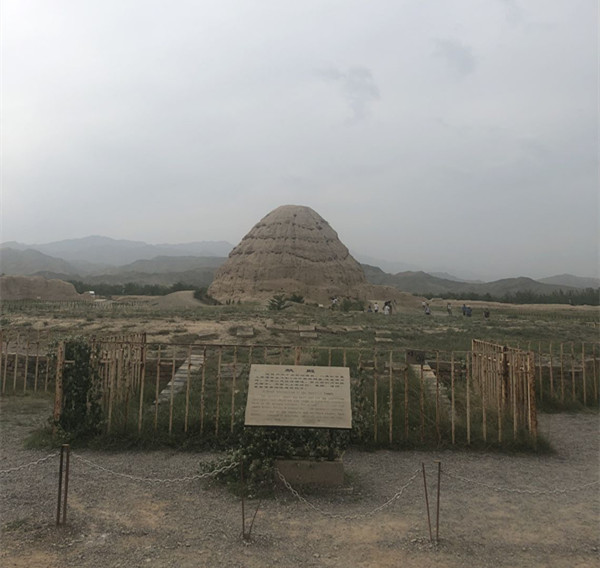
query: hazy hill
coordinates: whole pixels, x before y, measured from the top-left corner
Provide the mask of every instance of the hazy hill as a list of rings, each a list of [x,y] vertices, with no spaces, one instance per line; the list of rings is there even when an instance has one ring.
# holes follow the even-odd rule
[[[19,250],[11,248],[2,248],[0,251],[0,272],[5,275],[20,275],[27,276],[36,274],[43,271],[48,272],[64,274],[75,274],[77,271],[71,264],[60,258],[56,258],[31,249]]]
[[[600,279],[589,277],[590,278],[576,276],[569,274],[562,274],[540,279],[537,281],[547,284],[562,286],[566,286],[583,289],[588,288],[600,288]]]
[[[58,257],[70,262],[84,262],[102,265],[119,266],[125,265],[141,259],[151,259],[161,255],[176,256],[183,256],[222,257],[227,256],[234,246],[224,241],[206,241],[178,244],[163,244],[153,245],[140,241],[120,240],[99,236],[90,236],[84,238],[63,240],[50,243],[27,245],[13,242],[1,244],[1,248],[7,246],[16,250],[32,249],[51,256]],[[93,270],[99,267],[87,266],[88,270]]]
[[[367,265],[362,265],[368,280],[371,284],[379,284],[393,286],[403,291],[434,296],[442,296],[448,292],[457,294],[464,293],[475,293],[481,295],[489,294],[495,297],[499,297],[517,292],[534,292],[538,294],[550,294],[561,289],[565,291],[576,289],[570,286],[546,284],[526,277],[502,279],[493,282],[483,283],[463,282],[436,277],[424,272],[401,272],[393,275],[385,273],[381,269]]]
[[[105,274],[121,274],[129,272],[152,273],[159,273],[163,274],[173,272],[180,272],[193,271],[202,268],[217,268],[225,262],[226,258],[210,256],[206,257],[192,256],[158,256],[152,259],[146,259],[138,260],[130,264],[110,269],[103,272]]]

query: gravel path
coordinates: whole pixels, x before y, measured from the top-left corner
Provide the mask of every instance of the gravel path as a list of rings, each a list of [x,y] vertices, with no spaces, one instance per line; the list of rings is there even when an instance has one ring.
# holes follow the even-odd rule
[[[216,456],[165,451],[108,453],[85,451],[73,451],[67,526],[55,528],[58,460],[57,456],[30,467],[0,475],[1,550],[0,563],[3,567],[196,567],[200,566],[257,567],[461,567],[600,566],[599,415],[591,414],[540,416],[540,426],[558,452],[548,456],[486,454],[463,452],[348,452],[344,459],[349,485],[341,490],[315,492],[306,498],[321,510],[338,516],[361,515],[355,520],[328,517],[293,497],[284,487],[278,490],[274,498],[261,502],[249,542],[241,538],[241,500],[219,485],[202,480],[168,483],[152,483],[133,480],[114,473],[164,479],[199,474],[200,464]],[[29,399],[4,399],[0,407],[0,472],[45,457],[50,451],[24,450],[21,443],[27,434],[49,416],[47,403]],[[427,466],[433,529],[435,534],[435,496],[437,477],[435,460],[442,460],[440,544],[430,545],[420,463]],[[416,477],[393,503],[376,513],[368,514],[391,498],[416,473]],[[90,460],[116,473],[99,470],[82,460]],[[257,504],[251,500],[245,511],[250,518]]]

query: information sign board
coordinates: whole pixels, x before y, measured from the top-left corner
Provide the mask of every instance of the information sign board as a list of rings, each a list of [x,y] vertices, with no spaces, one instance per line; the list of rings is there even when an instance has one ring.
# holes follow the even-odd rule
[[[245,426],[275,426],[331,428],[350,429],[352,425],[350,394],[350,380],[349,369],[345,367],[295,366],[253,364],[250,371],[249,386],[245,417]]]

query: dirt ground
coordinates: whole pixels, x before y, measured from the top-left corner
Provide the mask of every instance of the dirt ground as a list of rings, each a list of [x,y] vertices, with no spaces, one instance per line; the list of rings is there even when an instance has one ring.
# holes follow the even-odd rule
[[[349,452],[343,457],[348,481],[343,489],[303,492],[309,502],[328,514],[359,517],[353,520],[329,517],[298,500],[282,486],[273,498],[261,501],[249,542],[242,540],[241,500],[221,485],[202,480],[154,483],[130,479],[119,474],[165,480],[199,474],[201,464],[215,455],[169,451],[108,453],[82,450],[72,452],[67,526],[55,527],[58,463],[56,456],[35,465],[10,472],[6,470],[41,459],[53,452],[23,449],[22,440],[48,417],[49,401],[14,397],[1,400],[0,428],[1,538],[0,564],[4,567],[209,567],[421,567],[575,567],[600,566],[599,416],[595,414],[541,415],[540,426],[557,451],[552,455],[512,455],[460,452]],[[426,464],[433,531],[435,536],[435,498],[437,475],[435,460],[441,460],[442,470],[439,544],[430,544],[420,463]],[[390,499],[414,475],[414,479],[397,499],[377,513],[372,511]],[[257,501],[245,503],[248,521],[253,514]],[[110,471],[99,470],[83,460],[89,460]]]

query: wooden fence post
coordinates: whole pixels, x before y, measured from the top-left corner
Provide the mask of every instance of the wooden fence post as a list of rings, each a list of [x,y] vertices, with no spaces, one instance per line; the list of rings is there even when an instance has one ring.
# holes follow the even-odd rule
[[[564,381],[564,345],[561,341],[560,348],[560,376],[561,398],[561,403],[565,404],[564,403],[565,386]]]
[[[389,358],[389,443],[392,444],[393,440],[393,383],[393,353],[390,349]]]
[[[582,372],[583,394],[583,402],[584,406],[587,406],[587,397],[586,374],[586,369],[585,348],[585,344],[586,343],[582,342]]]
[[[454,354],[454,350],[451,353],[451,434],[452,444],[455,445],[455,371],[454,367],[455,365]]]
[[[64,360],[64,354],[65,344],[61,342],[58,346],[57,351],[56,377],[55,384],[55,395],[53,417],[54,426],[53,427],[53,432],[56,433],[58,424],[62,414],[63,392],[63,382]]]

